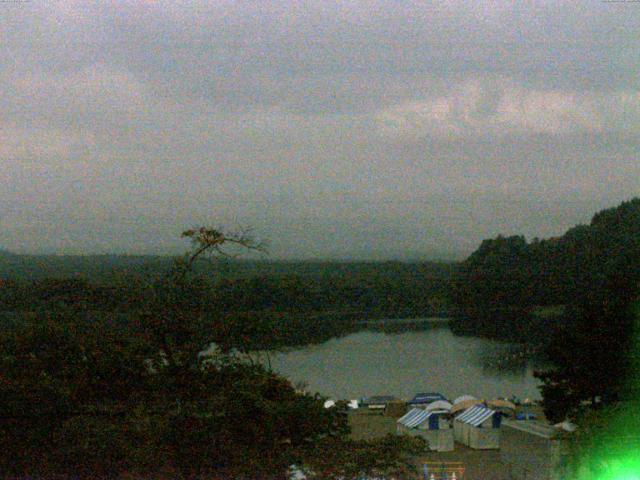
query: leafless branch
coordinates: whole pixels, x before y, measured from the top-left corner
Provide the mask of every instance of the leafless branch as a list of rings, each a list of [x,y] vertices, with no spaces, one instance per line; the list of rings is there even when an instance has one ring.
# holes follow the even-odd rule
[[[219,255],[228,258],[236,258],[239,254],[231,254],[223,249],[223,245],[229,245],[239,246],[247,250],[253,250],[265,253],[267,246],[265,242],[256,239],[251,228],[245,228],[241,229],[236,232],[224,233],[217,229],[202,227],[198,229],[191,229],[182,233],[182,237],[190,238],[196,250],[190,255],[187,261],[187,267],[191,267],[197,258],[208,252],[213,251]]]

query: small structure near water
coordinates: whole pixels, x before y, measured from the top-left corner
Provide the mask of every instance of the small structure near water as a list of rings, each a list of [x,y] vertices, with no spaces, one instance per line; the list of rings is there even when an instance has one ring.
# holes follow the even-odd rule
[[[397,432],[400,434],[405,434],[423,437],[428,442],[430,450],[442,452],[453,451],[454,447],[453,431],[450,421],[447,416],[442,414],[417,408],[414,408],[397,420]]]
[[[389,403],[394,402],[399,400],[393,396],[383,395],[379,396],[363,397],[359,403],[360,407],[367,407],[371,410],[384,410]]]
[[[430,392],[426,393],[417,393],[412,400],[409,401],[408,404],[413,407],[426,406],[436,401],[442,400],[443,401],[447,401],[446,397],[439,393],[435,392]]]
[[[461,414],[470,408],[477,405],[484,405],[483,400],[473,399],[468,399],[460,401],[454,403],[451,409],[451,414],[456,415]]]
[[[567,455],[567,445],[565,439],[569,434],[566,428],[556,427],[538,421],[504,420],[502,423],[501,460],[506,466],[511,477],[515,480],[558,480],[563,478]]]
[[[454,421],[454,435],[455,441],[474,449],[496,449],[500,448],[500,436],[501,414],[484,406],[479,405],[475,405],[456,417]]]
[[[451,408],[452,408],[452,404],[445,400],[438,400],[433,402],[426,406],[425,410],[430,411],[436,413],[443,413],[450,414]]]

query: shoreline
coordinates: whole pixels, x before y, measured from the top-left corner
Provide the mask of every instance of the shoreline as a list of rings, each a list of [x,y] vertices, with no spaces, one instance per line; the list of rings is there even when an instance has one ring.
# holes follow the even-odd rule
[[[356,322],[356,325],[361,326],[376,326],[390,324],[398,325],[407,324],[419,324],[423,323],[428,324],[447,324],[451,322],[451,317],[441,317],[435,316],[433,317],[398,318],[387,318],[372,320],[363,320]]]

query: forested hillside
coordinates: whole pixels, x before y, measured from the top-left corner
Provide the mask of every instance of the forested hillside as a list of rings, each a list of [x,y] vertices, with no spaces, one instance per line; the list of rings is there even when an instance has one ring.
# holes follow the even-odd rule
[[[484,241],[472,255],[459,266],[452,283],[452,302],[456,312],[458,327],[468,331],[503,337],[525,336],[545,324],[544,315],[535,315],[536,311],[545,311],[539,308],[571,304],[580,298],[597,297],[610,282],[633,283],[640,268],[640,199],[635,199],[596,214],[589,225],[579,225],[569,230],[562,237],[527,242],[523,236],[501,237]]]
[[[375,262],[273,262],[259,261],[201,260],[194,267],[201,290],[200,300],[206,304],[206,315],[224,318],[228,333],[247,339],[247,344],[256,348],[295,345],[321,341],[355,330],[357,321],[367,319],[433,316],[448,314],[449,280],[455,265],[430,263]],[[108,256],[82,257],[23,256],[4,254],[0,262],[0,279],[4,279],[0,293],[0,312],[10,312],[49,311],[60,307],[73,308],[94,319],[108,312],[118,312],[123,318],[145,298],[149,285],[171,268],[173,259],[162,257],[130,257]]]

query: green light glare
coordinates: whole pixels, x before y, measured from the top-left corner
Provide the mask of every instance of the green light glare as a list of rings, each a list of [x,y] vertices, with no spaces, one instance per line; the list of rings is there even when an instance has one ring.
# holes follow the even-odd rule
[[[602,476],[599,477],[598,480],[640,480],[640,460],[636,457],[631,459],[622,459],[618,461],[612,461],[605,469]]]
[[[580,462],[584,468],[578,469],[580,473],[570,480],[640,480],[640,301],[635,306],[632,347],[630,353],[629,364],[630,370],[622,394],[622,401],[617,404],[594,413],[589,421],[582,426],[583,443],[585,443]]]
[[[603,461],[599,461],[597,465],[593,465],[589,472],[583,475],[579,476],[579,480],[640,480],[640,453],[634,451],[625,455],[617,456],[614,458],[608,458]]]
[[[598,478],[598,480],[640,480],[640,473],[637,472],[640,467],[639,463],[634,461],[635,465],[630,465],[623,461],[621,465],[612,466],[609,471],[605,471],[603,475]]]

